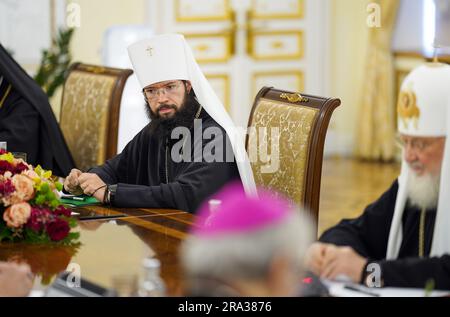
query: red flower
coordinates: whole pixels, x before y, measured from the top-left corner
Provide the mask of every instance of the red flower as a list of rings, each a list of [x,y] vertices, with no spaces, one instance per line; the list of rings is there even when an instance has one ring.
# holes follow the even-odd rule
[[[6,172],[9,171],[13,172],[12,171],[14,168],[14,166],[10,163],[4,160],[0,160],[0,175],[2,175]]]
[[[0,155],[8,153],[5,149],[0,149]]]
[[[70,228],[68,222],[59,218],[56,218],[55,220],[47,224],[46,228],[47,232],[49,235],[51,240],[55,241],[59,241],[65,238],[69,233],[70,232]]]
[[[36,207],[32,207],[31,210],[31,215],[29,220],[28,218],[27,227],[28,227],[32,229],[36,232],[40,232],[46,225],[52,221],[53,221],[54,217],[52,213],[49,209],[45,208]]]
[[[14,192],[15,190],[15,188],[10,179],[8,179],[0,183],[0,196],[7,196]]]
[[[62,205],[60,205],[54,210],[54,214],[58,216],[62,216],[69,217],[71,216],[71,210],[70,210],[66,208]]]
[[[36,232],[40,232],[43,229],[44,225],[48,223],[51,218],[51,214],[49,210],[36,207],[32,207],[31,214],[31,215],[27,223],[27,226]]]
[[[29,169],[27,165],[21,162],[17,164],[12,171],[13,174],[19,174],[23,172],[24,171]]]
[[[8,161],[4,160],[0,160],[0,175],[2,175],[6,172],[8,171],[12,173],[13,175],[17,174],[21,174],[24,171],[29,170],[29,167],[25,164],[22,162],[16,163],[18,164],[9,163]]]

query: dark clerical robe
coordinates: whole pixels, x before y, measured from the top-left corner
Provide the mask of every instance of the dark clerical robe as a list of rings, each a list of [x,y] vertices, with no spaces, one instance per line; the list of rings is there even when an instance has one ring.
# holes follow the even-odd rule
[[[55,175],[66,176],[74,166],[74,163],[47,97],[43,91],[9,55],[0,44],[0,76],[3,80],[0,86],[0,141],[7,141],[7,151],[27,153],[27,162],[35,166],[39,164],[45,169],[52,170]]]
[[[428,257],[432,242],[436,210],[428,210],[426,214],[425,223],[424,248],[425,258],[418,258],[420,210],[407,205],[402,221],[403,239],[397,260],[386,260],[386,255],[390,228],[393,217],[398,188],[397,179],[388,191],[383,194],[379,199],[367,207],[362,215],[356,219],[342,220],[339,224],[323,233],[319,240],[323,242],[352,247],[356,252],[372,261],[381,264],[382,277],[385,286],[411,287],[424,288],[428,280],[434,279],[436,289],[450,289],[450,255],[446,254],[440,257]]]
[[[225,132],[203,109],[199,117],[202,121],[202,126],[196,128],[192,127],[188,130],[192,140],[186,140],[185,149],[190,148],[190,160],[179,162],[173,159],[171,151],[179,152],[181,139],[184,144],[184,136],[174,140],[168,135],[157,131],[163,127],[151,123],[139,132],[120,154],[109,160],[102,166],[91,169],[89,172],[96,173],[106,184],[117,184],[116,193],[112,202],[114,206],[123,207],[169,208],[194,212],[202,201],[214,193],[229,181],[238,179],[239,175],[236,163],[231,154],[231,162],[226,160],[232,150],[229,140]],[[222,136],[216,136],[195,138],[194,134],[200,135],[209,128],[214,128],[219,131]],[[203,155],[200,159],[195,155],[204,151],[209,153],[211,148],[214,158],[209,155]]]

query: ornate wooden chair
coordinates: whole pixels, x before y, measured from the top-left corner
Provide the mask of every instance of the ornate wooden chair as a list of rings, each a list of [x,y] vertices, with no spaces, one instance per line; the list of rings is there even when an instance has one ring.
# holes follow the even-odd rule
[[[76,63],[71,65],[64,84],[60,116],[60,125],[66,141],[74,159],[76,165],[79,169],[84,170],[96,165],[102,164],[116,154],[121,97],[126,81],[133,71],[129,69],[120,69]]]
[[[284,195],[298,205],[303,206],[311,215],[313,220],[318,221],[321,175],[324,143],[329,122],[334,109],[340,105],[340,100],[299,94],[267,87],[260,90],[255,99],[248,124],[250,132],[247,136],[246,145],[257,185],[273,190]],[[278,153],[278,164],[276,160],[275,153]]]

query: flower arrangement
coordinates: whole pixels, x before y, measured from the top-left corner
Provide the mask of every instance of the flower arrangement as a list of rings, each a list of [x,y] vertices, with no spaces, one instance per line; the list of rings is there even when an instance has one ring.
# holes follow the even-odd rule
[[[74,243],[79,237],[79,232],[71,232],[71,228],[76,227],[77,221],[71,217],[71,211],[62,205],[56,192],[62,189],[62,184],[54,180],[51,171],[47,171],[38,166],[34,168],[21,159],[14,158],[13,154],[4,150],[0,150],[0,241],[39,243],[54,243],[66,245]]]

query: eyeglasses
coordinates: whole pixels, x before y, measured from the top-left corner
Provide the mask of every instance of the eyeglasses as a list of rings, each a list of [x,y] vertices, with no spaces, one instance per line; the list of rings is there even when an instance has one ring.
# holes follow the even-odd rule
[[[420,152],[422,152],[433,144],[441,138],[425,139],[427,138],[413,138],[405,139],[405,138],[401,136],[396,136],[396,144],[402,148],[406,148],[408,145],[414,150]]]
[[[177,82],[172,82],[162,87],[158,88],[148,87],[150,88],[143,89],[143,93],[146,98],[150,100],[158,98],[159,94],[160,91],[165,94],[173,95],[173,94],[177,92],[182,83],[183,82],[179,81]]]

